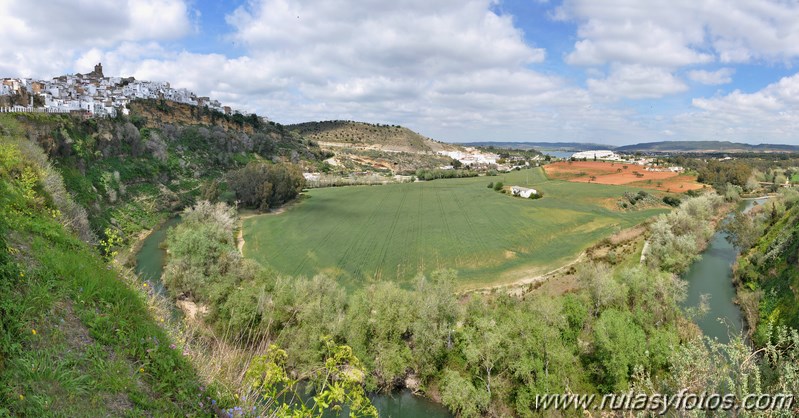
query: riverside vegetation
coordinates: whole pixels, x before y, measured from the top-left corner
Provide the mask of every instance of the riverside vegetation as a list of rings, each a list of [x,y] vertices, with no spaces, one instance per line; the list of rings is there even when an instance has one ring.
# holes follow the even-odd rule
[[[289,164],[315,164],[319,157],[301,138],[265,139],[264,147],[285,140],[286,147],[262,156],[235,132],[221,132],[227,140],[211,140],[214,128],[188,125],[153,125],[152,119],[80,122],[61,116],[38,116],[34,119],[8,116],[1,119],[0,192],[0,331],[0,415],[90,415],[147,414],[319,416],[324,410],[347,405],[358,415],[375,415],[364,393],[407,386],[436,398],[460,416],[524,416],[544,414],[533,409],[535,393],[568,391],[580,393],[637,391],[671,393],[681,390],[797,394],[798,334],[778,324],[764,328],[756,353],[738,338],[727,344],[704,342],[680,305],[685,285],[677,276],[703,246],[723,199],[713,193],[686,200],[669,215],[661,215],[650,225],[651,249],[645,266],[630,258],[609,265],[589,262],[578,266],[579,289],[556,297],[531,292],[518,299],[504,293],[455,295],[456,271],[441,270],[417,277],[409,288],[384,280],[348,292],[333,276],[291,277],[242,257],[235,247],[236,211],[223,201],[240,198],[232,170],[263,170],[261,159]],[[164,314],[147,305],[141,289],[146,286],[114,263],[109,264],[120,244],[182,204],[187,206],[181,223],[168,233],[169,258],[163,278],[173,298],[196,305],[194,334],[159,326]],[[253,206],[280,204],[300,186],[291,180],[292,166],[285,164],[279,187],[263,188]],[[297,402],[301,381],[314,392]],[[50,167],[35,143],[42,144],[56,167]],[[228,369],[209,370],[214,361]],[[141,155],[128,159],[138,145]],[[62,176],[67,189],[57,186]],[[221,202],[202,202],[204,196]]]
[[[726,345],[702,341],[698,331],[678,307],[685,293],[685,284],[673,274],[682,272],[713,231],[708,227],[722,207],[723,199],[714,193],[687,200],[675,211],[656,220],[651,228],[660,234],[653,243],[647,266],[625,265],[614,269],[602,264],[585,264],[579,274],[583,289],[557,298],[531,294],[521,300],[500,294],[459,298],[453,295],[454,271],[438,271],[429,278],[419,276],[414,289],[403,289],[389,281],[377,283],[348,294],[333,278],[321,274],[310,279],[284,277],[239,256],[234,247],[232,210],[220,204],[201,203],[183,213],[186,220],[169,234],[168,245],[172,254],[164,278],[171,290],[208,307],[206,319],[216,329],[248,346],[261,347],[274,344],[293,354],[285,364],[300,375],[319,366],[325,348],[321,335],[351,346],[367,372],[363,384],[368,391],[387,390],[408,384],[436,396],[453,411],[463,416],[494,415],[528,415],[535,412],[533,402],[536,392],[623,392],[631,388],[648,392],[674,393],[683,388],[722,390],[733,386],[739,397],[751,391],[797,393],[790,376],[797,371],[797,334],[777,327],[761,350],[769,355],[755,358],[739,337]]]
[[[770,339],[773,326],[788,326],[792,328],[799,328],[799,312],[795,290],[799,285],[799,192],[789,189],[783,189],[778,196],[771,199],[759,208],[746,214],[738,214],[725,227],[730,235],[731,241],[742,253],[735,268],[739,302],[744,309],[754,341],[759,345],[765,344]]]

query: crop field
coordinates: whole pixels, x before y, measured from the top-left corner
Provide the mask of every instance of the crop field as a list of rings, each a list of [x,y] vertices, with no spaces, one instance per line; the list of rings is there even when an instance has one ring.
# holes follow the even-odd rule
[[[635,187],[678,193],[690,190],[700,189],[706,186],[697,182],[695,176],[667,171],[660,172],[654,171],[646,171],[643,167],[631,164],[594,161],[576,161],[572,162],[558,162],[545,166],[546,173],[550,178],[570,181],[614,185],[627,185]]]
[[[618,230],[629,227],[667,209],[659,208],[630,212],[619,212],[608,208],[627,191],[638,192],[638,188],[548,180],[539,167],[493,177],[482,177],[378,186],[357,186],[309,190],[304,200],[282,213],[259,215],[243,220],[244,254],[274,268],[282,274],[310,276],[322,272],[334,273],[348,288],[356,287],[373,280],[396,280],[408,286],[419,272],[427,273],[440,268],[452,268],[458,271],[460,288],[465,289],[510,282],[542,274],[572,261],[587,247]],[[487,188],[488,183],[499,181],[505,184],[534,187],[544,194],[544,198],[535,200],[512,197]]]

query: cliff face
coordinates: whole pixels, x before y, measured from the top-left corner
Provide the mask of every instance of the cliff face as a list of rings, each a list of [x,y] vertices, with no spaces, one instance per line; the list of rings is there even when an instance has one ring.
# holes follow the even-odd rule
[[[256,117],[240,115],[226,115],[220,112],[207,109],[202,107],[162,100],[137,100],[130,103],[129,107],[132,115],[138,115],[146,120],[146,128],[158,128],[166,124],[179,125],[210,125],[220,127],[227,131],[230,130],[252,134],[259,128],[271,131],[268,126],[275,127],[274,131],[278,132],[276,126],[260,120]]]

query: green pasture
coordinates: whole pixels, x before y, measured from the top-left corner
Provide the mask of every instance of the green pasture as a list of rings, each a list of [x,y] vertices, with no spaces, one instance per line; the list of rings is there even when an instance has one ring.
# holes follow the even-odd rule
[[[666,209],[652,209],[633,212],[620,212],[609,209],[627,191],[639,191],[631,187],[567,182],[547,179],[539,167],[493,177],[483,177],[378,186],[357,186],[309,190],[303,201],[281,214],[265,214],[246,219],[243,224],[244,253],[284,274],[310,276],[320,272],[330,272],[339,275],[348,287],[355,287],[372,280],[396,280],[407,283],[420,272],[428,273],[438,268],[452,268],[458,271],[463,288],[508,282],[543,273],[564,265],[592,244],[618,230],[632,226]],[[544,193],[544,198],[536,200],[516,198],[487,188],[488,183],[499,181],[509,185],[530,186]]]

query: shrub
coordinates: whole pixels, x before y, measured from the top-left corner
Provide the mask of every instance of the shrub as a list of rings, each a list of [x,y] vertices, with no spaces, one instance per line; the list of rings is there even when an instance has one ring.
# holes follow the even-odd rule
[[[259,161],[249,162],[244,168],[228,172],[227,181],[231,190],[235,192],[237,198],[244,207],[263,210],[280,205],[295,198],[305,186],[305,180],[299,167],[292,164],[270,164]]]
[[[681,204],[681,200],[678,198],[671,196],[664,196],[662,200],[666,204],[670,206],[675,207],[679,206]]]
[[[495,191],[500,191],[503,189],[504,185],[502,182],[496,182],[493,187]]]

